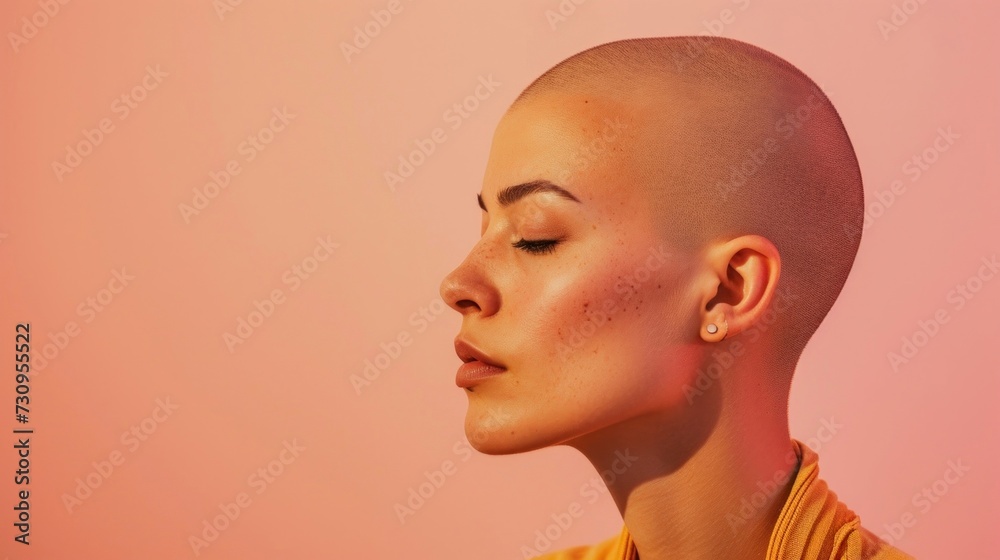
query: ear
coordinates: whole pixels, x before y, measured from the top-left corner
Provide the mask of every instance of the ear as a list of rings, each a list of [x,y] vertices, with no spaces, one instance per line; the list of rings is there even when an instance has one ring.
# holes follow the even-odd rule
[[[767,309],[776,292],[781,266],[780,255],[775,245],[767,238],[757,235],[745,235],[708,248],[705,253],[706,270],[703,283],[700,337],[707,342],[716,342],[732,337],[753,325]],[[709,333],[709,324],[716,324],[716,333]]]

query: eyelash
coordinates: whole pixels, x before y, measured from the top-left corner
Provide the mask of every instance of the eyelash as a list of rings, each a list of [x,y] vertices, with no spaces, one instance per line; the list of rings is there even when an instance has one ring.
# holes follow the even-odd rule
[[[520,249],[532,254],[543,254],[553,252],[559,241],[557,240],[531,240],[521,239],[511,244],[516,248]]]

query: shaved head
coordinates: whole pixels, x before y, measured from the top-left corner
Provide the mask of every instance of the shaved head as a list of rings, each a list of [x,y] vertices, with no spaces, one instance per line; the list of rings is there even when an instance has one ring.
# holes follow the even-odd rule
[[[777,317],[769,334],[776,349],[789,358],[797,357],[836,300],[851,269],[861,239],[864,197],[861,175],[853,147],[840,118],[828,98],[812,80],[788,62],[760,48],[732,39],[703,37],[668,37],[624,40],[600,45],[563,60],[534,81],[513,103],[507,114],[579,104],[595,107],[610,120],[621,116],[638,123],[607,148],[607,153],[625,154],[635,182],[618,187],[640,191],[655,209],[665,242],[678,249],[695,252],[710,244],[749,234],[761,235],[771,241],[780,252],[781,274],[778,289],[786,288],[798,296],[795,304]],[[581,125],[600,128],[600,118]]]
[[[801,511],[799,483],[816,458],[789,434],[788,409],[791,383],[800,355],[841,292],[858,250],[864,215],[862,179],[853,147],[838,113],[816,83],[785,60],[744,42],[714,37],[671,37],[624,40],[597,46],[563,60],[532,82],[501,118],[494,133],[478,199],[482,219],[480,236],[463,261],[441,281],[442,300],[463,316],[456,348],[465,361],[455,378],[470,399],[464,430],[479,452],[505,455],[564,444],[582,451],[598,472],[615,474],[605,482],[627,525],[619,538],[570,551],[597,557],[614,547],[648,557],[769,557],[786,531],[788,512]],[[733,516],[733,504],[754,495],[753,516]],[[773,486],[758,504],[762,481]],[[725,517],[732,533],[718,526]],[[829,537],[814,548],[831,546]]]

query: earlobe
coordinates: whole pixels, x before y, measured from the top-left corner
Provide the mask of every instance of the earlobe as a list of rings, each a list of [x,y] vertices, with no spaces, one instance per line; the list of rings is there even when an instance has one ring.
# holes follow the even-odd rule
[[[723,325],[721,329],[716,323],[709,323],[703,330],[702,338],[707,342],[720,342],[726,338],[728,334],[728,321],[723,317],[722,322]]]

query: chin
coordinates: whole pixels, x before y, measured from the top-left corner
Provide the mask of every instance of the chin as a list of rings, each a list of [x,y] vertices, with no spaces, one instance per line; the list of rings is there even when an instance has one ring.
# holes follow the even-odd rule
[[[467,437],[472,447],[477,451],[483,454],[490,455],[508,455],[522,453],[530,450],[523,447],[521,443],[511,438],[493,438],[487,441],[476,441],[467,431]]]
[[[479,452],[488,455],[507,455],[524,453],[554,445],[548,440],[533,438],[528,440],[509,433],[492,435],[489,439],[476,439],[467,429],[466,434],[471,446]]]
[[[516,436],[518,432],[511,418],[502,408],[489,410],[474,404],[470,403],[464,426],[466,437],[473,448],[482,453],[492,455],[503,455],[521,452],[521,444]]]
[[[471,404],[465,423],[465,434],[471,446],[481,453],[489,455],[507,455],[527,452],[560,444],[568,439],[555,434],[541,426],[520,421],[509,413],[505,415],[501,410],[481,411]]]

